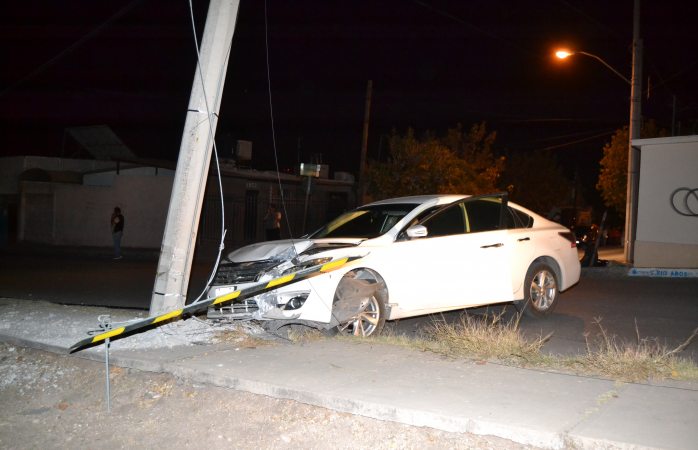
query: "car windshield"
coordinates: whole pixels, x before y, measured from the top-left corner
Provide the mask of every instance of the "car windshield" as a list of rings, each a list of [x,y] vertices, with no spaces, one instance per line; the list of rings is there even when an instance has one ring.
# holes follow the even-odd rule
[[[419,205],[413,204],[399,203],[401,204],[385,204],[362,207],[345,213],[338,217],[310,235],[308,237],[314,239],[323,238],[375,238],[385,233],[389,230],[401,219]]]

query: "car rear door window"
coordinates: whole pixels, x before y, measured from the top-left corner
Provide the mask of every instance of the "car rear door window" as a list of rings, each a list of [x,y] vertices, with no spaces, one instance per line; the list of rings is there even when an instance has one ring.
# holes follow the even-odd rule
[[[491,231],[500,229],[500,216],[502,208],[501,198],[496,197],[494,198],[487,198],[477,199],[465,202],[465,208],[467,212],[468,226],[468,232],[476,232]]]

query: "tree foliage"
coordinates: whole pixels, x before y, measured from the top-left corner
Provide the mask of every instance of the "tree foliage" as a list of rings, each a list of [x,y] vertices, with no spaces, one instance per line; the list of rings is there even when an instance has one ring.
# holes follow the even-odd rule
[[[422,138],[418,138],[410,128],[403,136],[394,131],[389,138],[389,156],[387,161],[371,161],[367,174],[369,194],[374,198],[382,198],[433,193],[442,194],[477,194],[495,191],[498,178],[504,166],[504,158],[495,158],[492,147],[496,137],[495,132],[487,133],[485,123],[474,125],[466,134],[460,124],[456,128],[448,130],[445,136],[440,138],[428,133]]]
[[[503,176],[503,183],[507,188],[511,200],[521,204],[542,215],[547,215],[555,206],[559,207],[569,203],[572,190],[572,182],[566,178],[554,155],[549,150],[537,150],[529,153],[516,153],[509,158],[506,170]]]
[[[609,143],[605,144],[603,151],[604,155],[601,160],[599,177],[596,187],[600,192],[606,206],[611,207],[621,214],[625,212],[627,189],[628,154],[629,138],[628,126],[626,126],[621,129],[616,130]],[[667,131],[659,129],[654,121],[647,121],[642,125],[641,138],[648,138],[665,136]]]

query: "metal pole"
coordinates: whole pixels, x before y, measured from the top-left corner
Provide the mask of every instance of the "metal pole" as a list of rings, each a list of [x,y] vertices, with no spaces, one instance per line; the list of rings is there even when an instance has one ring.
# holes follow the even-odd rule
[[[365,203],[365,196],[366,170],[367,148],[371,102],[372,94],[372,80],[368,80],[367,84],[366,93],[365,107],[363,128],[362,145],[360,158],[359,177],[359,204]]]
[[[604,60],[598,56],[587,52],[581,51],[579,51],[574,53],[577,53],[582,54],[595,59],[609,69],[615,74],[628,84],[632,84],[631,80],[630,80],[623,75],[614,68],[611,66]]]
[[[109,413],[111,412],[110,397],[110,385],[109,362],[109,356],[110,338],[106,338],[105,343],[105,353],[106,375],[106,396],[107,412]]]
[[[150,307],[150,315],[156,315],[184,307],[185,302],[203,198],[205,190],[217,120],[238,8],[240,0],[211,0],[201,44],[200,59],[195,73],[172,192]]]
[[[672,95],[672,108],[671,137],[676,136],[676,126],[675,128],[676,122],[676,116],[677,102],[676,95]]]
[[[309,177],[304,177],[307,179],[304,210],[303,221],[303,226],[302,230],[303,234],[306,234],[307,232],[306,228],[308,211],[309,198],[311,190],[312,176],[307,176]]]
[[[641,103],[642,53],[642,41],[640,37],[640,0],[635,0],[633,18],[633,57],[631,87],[630,121],[629,128],[628,163],[626,199],[625,236],[624,257],[626,262],[632,264],[634,260],[634,246],[636,235],[637,217],[637,196],[639,185],[639,168],[640,162],[639,151],[632,146],[633,140],[639,139],[641,135]]]

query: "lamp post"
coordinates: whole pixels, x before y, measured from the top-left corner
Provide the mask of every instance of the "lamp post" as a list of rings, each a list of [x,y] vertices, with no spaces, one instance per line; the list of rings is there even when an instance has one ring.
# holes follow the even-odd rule
[[[615,69],[611,66],[604,60],[598,56],[587,52],[581,51],[559,50],[555,52],[555,56],[560,59],[565,59],[571,56],[578,54],[587,56],[592,58],[596,60],[605,66],[629,85],[632,84],[630,80]]]
[[[580,54],[595,59],[631,86],[628,156],[625,227],[624,258],[627,263],[634,263],[634,245],[637,220],[637,195],[639,187],[639,151],[632,146],[633,139],[640,139],[641,125],[641,66],[642,42],[639,36],[639,0],[635,0],[633,36],[633,59],[631,80],[624,76],[597,55],[582,51],[558,50],[554,55],[561,60],[573,55]]]

